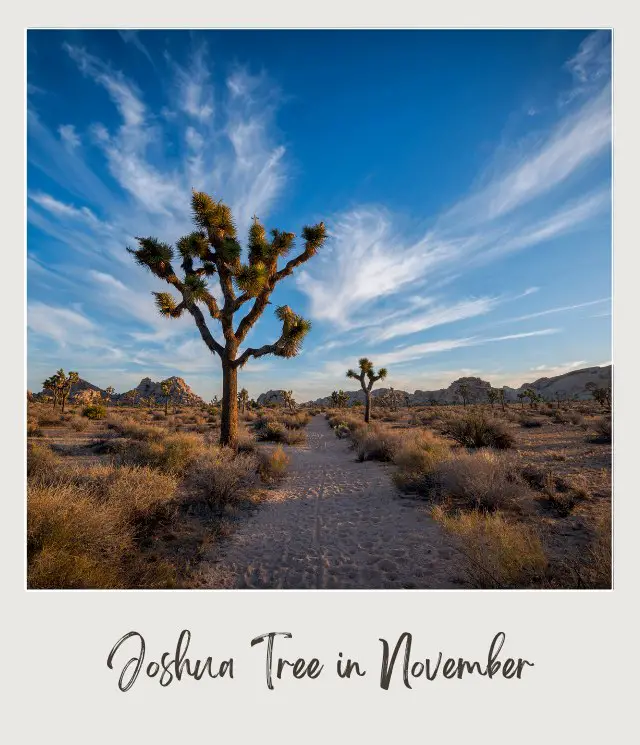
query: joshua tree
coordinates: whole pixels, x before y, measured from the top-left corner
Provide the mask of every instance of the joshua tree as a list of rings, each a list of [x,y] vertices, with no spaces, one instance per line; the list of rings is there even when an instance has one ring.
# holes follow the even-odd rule
[[[502,389],[498,389],[498,400],[500,403],[503,411],[505,410],[506,406],[506,392],[505,388],[500,388]]]
[[[530,407],[533,408],[535,404],[539,401],[539,397],[535,390],[531,388],[526,388],[522,393],[523,399],[525,398],[529,399]],[[524,406],[524,400],[523,403]]]
[[[521,392],[517,394],[517,397],[520,401],[523,407],[524,407],[524,400],[526,397],[526,393],[522,392]]]
[[[241,412],[244,413],[247,406],[249,400],[249,396],[248,392],[246,388],[242,388],[238,395],[238,402]]]
[[[291,390],[289,391],[283,391],[282,394],[285,406],[292,410],[295,408],[296,404],[295,400],[293,398],[293,394]]]
[[[563,390],[557,390],[555,394],[555,398],[557,403],[557,408],[560,409],[560,405],[564,399],[565,395],[566,397],[566,392]]]
[[[346,377],[355,379],[359,381],[364,392],[366,405],[364,420],[367,424],[370,420],[371,400],[371,391],[375,382],[386,378],[388,371],[384,368],[380,368],[377,375],[375,374],[372,362],[367,358],[359,358],[359,365],[360,373],[357,373],[351,369],[347,370]]]
[[[62,412],[64,415],[65,405],[71,390],[72,385],[73,385],[79,381],[79,373],[70,371],[68,375],[65,376],[64,370],[62,368],[57,372],[55,377],[57,381],[59,398],[61,402]]]
[[[496,402],[500,398],[500,394],[498,390],[490,387],[487,391],[487,397],[492,409],[493,409]]]
[[[465,383],[460,383],[455,391],[456,395],[457,395],[461,398],[463,402],[463,406],[467,407],[466,406],[470,399],[470,390],[469,385]]]
[[[53,375],[45,380],[42,384],[44,390],[48,390],[51,391],[51,397],[53,408],[55,408],[58,400],[58,381],[55,375]]]
[[[610,408],[611,404],[611,388],[600,387],[595,387],[589,389],[594,399],[604,408]]]
[[[332,405],[336,408],[345,408],[348,404],[348,395],[342,389],[339,391],[332,391],[331,397]]]
[[[106,394],[106,401],[108,404],[111,400],[115,392],[115,388],[112,386],[109,386],[103,390]]]
[[[217,202],[204,192],[193,191],[191,203],[196,230],[177,241],[176,245],[183,277],[178,276],[172,262],[177,257],[173,247],[154,238],[137,238],[139,249],[128,249],[138,263],[169,284],[178,292],[180,299],[167,292],[154,293],[158,309],[163,316],[178,318],[186,311],[192,316],[203,340],[211,353],[219,355],[222,366],[223,388],[220,443],[236,449],[237,445],[238,421],[237,380],[238,372],[251,357],[256,358],[271,354],[286,358],[297,355],[311,324],[286,306],[277,306],[275,313],[282,325],[281,335],[275,342],[256,348],[248,347],[239,353],[240,346],[268,304],[275,285],[316,254],[325,241],[326,233],[324,223],[303,227],[304,250],[278,270],[278,260],[290,251],[294,243],[294,234],[272,229],[270,239],[255,215],[249,231],[247,264],[241,261],[242,249],[236,237],[236,230],[230,208],[221,201]],[[224,343],[217,342],[207,323],[203,307],[211,319],[221,325]],[[206,282],[215,274],[218,279],[222,296],[221,307]],[[251,307],[238,325],[234,325],[234,314],[250,301]]]
[[[168,379],[161,382],[161,391],[163,395],[164,399],[164,411],[166,417],[168,414],[168,405],[172,395],[173,391],[173,386],[172,382]]]

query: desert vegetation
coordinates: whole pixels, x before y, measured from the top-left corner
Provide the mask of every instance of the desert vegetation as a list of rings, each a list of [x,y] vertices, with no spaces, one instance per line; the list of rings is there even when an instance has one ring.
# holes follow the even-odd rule
[[[166,588],[195,586],[199,563],[216,542],[233,531],[235,523],[250,514],[287,474],[290,460],[282,445],[304,442],[304,425],[309,419],[307,414],[286,409],[241,415],[237,450],[220,445],[220,418],[205,406],[176,406],[172,415],[167,410],[168,386],[165,399],[133,405],[107,406],[94,395],[87,406],[87,396],[79,393],[62,413],[62,396],[58,393],[55,410],[47,401],[28,401],[27,488],[28,512],[27,540],[29,588]],[[278,436],[262,436],[269,425]],[[262,440],[280,445],[259,447]]]
[[[372,408],[370,424],[364,423],[354,408],[332,407],[325,414],[337,438],[344,440],[358,461],[375,460],[387,463],[399,492],[416,501],[449,535],[461,557],[465,584],[477,588],[557,588],[564,587],[607,588],[611,586],[611,411],[602,413],[603,403],[611,400],[610,394],[594,393],[592,400],[543,402],[533,390],[525,390],[517,403],[507,404],[499,390],[487,396],[485,404],[471,401],[468,389],[458,390],[460,404],[419,406],[403,409],[385,404],[384,398]]]

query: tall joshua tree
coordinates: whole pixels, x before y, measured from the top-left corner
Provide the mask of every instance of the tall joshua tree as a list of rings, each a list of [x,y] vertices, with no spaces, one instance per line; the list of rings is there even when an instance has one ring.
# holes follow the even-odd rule
[[[365,409],[365,421],[367,424],[370,420],[371,402],[371,391],[375,382],[383,379],[387,376],[387,372],[386,368],[380,368],[377,374],[374,372],[373,363],[367,358],[359,358],[359,374],[352,369],[348,369],[346,377],[355,379],[359,381],[364,392],[366,404]]]
[[[255,216],[249,231],[247,264],[242,262],[242,253],[230,208],[221,201],[216,201],[204,192],[193,191],[191,202],[195,231],[178,240],[175,248],[152,237],[137,238],[139,249],[128,249],[138,263],[178,291],[179,299],[167,292],[154,292],[158,311],[167,318],[178,318],[186,311],[192,316],[203,340],[210,352],[221,357],[223,385],[220,444],[237,448],[238,421],[237,372],[251,359],[270,354],[287,358],[297,355],[311,324],[286,305],[277,307],[275,313],[282,325],[281,335],[275,342],[256,348],[248,347],[240,353],[240,346],[266,307],[277,284],[317,253],[325,241],[326,233],[324,223],[303,227],[304,250],[279,269],[278,261],[292,249],[296,235],[274,229],[268,238],[264,227]],[[222,297],[221,305],[210,289],[207,280],[217,274]],[[224,342],[216,341],[207,320],[219,322]],[[236,327],[233,316],[248,302],[249,309]],[[179,258],[182,276],[178,276],[172,262]]]

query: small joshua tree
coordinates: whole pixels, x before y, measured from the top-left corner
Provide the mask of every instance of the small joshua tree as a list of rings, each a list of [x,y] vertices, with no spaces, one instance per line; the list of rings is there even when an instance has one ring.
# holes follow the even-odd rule
[[[528,399],[531,408],[533,408],[536,403],[540,400],[538,395],[536,391],[531,388],[526,388],[522,393],[523,397]],[[524,406],[524,401],[523,404]]]
[[[563,390],[557,390],[555,394],[555,398],[557,403],[557,408],[560,409],[560,406],[564,399],[567,393]]]
[[[384,368],[380,368],[377,375],[375,374],[372,362],[367,358],[360,358],[359,363],[359,368],[360,372],[356,373],[353,369],[349,369],[346,374],[347,377],[355,379],[359,381],[365,396],[365,414],[364,421],[368,424],[370,420],[371,402],[371,391],[375,382],[386,378],[388,371]]]
[[[517,398],[521,401],[522,406],[524,407],[524,400],[527,396],[525,392],[521,392],[517,394]]]
[[[56,374],[56,378],[58,382],[59,398],[61,402],[61,410],[64,415],[65,405],[71,390],[71,387],[79,381],[79,373],[70,371],[68,375],[65,376],[64,370],[60,369]]]
[[[173,391],[173,385],[171,380],[166,380],[161,382],[161,391],[164,398],[164,411],[166,417],[168,414],[168,407]]]
[[[293,393],[290,389],[290,391],[283,391],[282,394],[285,406],[291,410],[295,410],[296,403],[293,397]]]
[[[249,396],[248,392],[246,388],[242,388],[238,395],[238,401],[241,413],[244,413],[246,409],[249,400]]]
[[[495,404],[498,400],[500,395],[498,390],[490,387],[487,391],[487,398],[490,404],[493,410]]]
[[[58,400],[58,382],[55,375],[48,377],[42,384],[43,389],[51,392],[51,397],[53,408],[55,408],[57,404]]]
[[[270,239],[256,216],[249,231],[247,264],[242,262],[242,253],[230,208],[221,201],[216,201],[204,192],[193,191],[191,201],[195,231],[181,238],[176,244],[182,276],[178,275],[172,263],[177,256],[173,247],[154,238],[137,238],[139,249],[128,249],[138,263],[172,286],[180,296],[177,301],[171,293],[163,292],[154,293],[158,310],[167,318],[178,318],[186,311],[192,316],[203,340],[210,352],[221,357],[223,384],[220,443],[237,449],[238,419],[237,381],[238,371],[251,359],[270,354],[290,359],[298,354],[311,324],[287,306],[277,306],[275,313],[282,325],[280,337],[274,342],[257,348],[248,347],[240,353],[240,346],[269,303],[271,294],[278,283],[315,255],[327,238],[324,223],[303,227],[304,250],[279,269],[277,262],[291,250],[296,236],[292,233],[272,229]],[[217,274],[222,297],[222,306],[208,287],[207,279]],[[208,325],[206,315],[221,326],[224,343],[217,341]],[[236,327],[233,315],[249,302],[249,310]]]
[[[500,389],[498,389],[498,400],[500,403],[503,411],[505,410],[506,406],[506,391],[504,387]]]
[[[110,403],[112,398],[115,393],[115,388],[112,386],[109,386],[103,390],[106,394],[106,399],[105,399],[107,404]]]
[[[466,406],[470,399],[470,390],[469,385],[465,383],[460,383],[455,391],[456,395],[460,397],[463,402],[463,406],[467,407]]]

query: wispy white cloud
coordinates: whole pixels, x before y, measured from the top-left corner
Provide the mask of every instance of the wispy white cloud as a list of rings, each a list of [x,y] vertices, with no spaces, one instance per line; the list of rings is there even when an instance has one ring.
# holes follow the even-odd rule
[[[154,68],[155,64],[151,55],[146,46],[140,40],[138,32],[134,30],[119,30],[118,32],[120,36],[125,43],[131,44],[146,57]]]
[[[73,149],[81,145],[81,140],[75,129],[74,125],[70,124],[67,124],[58,126],[58,132],[62,141],[70,148]]]
[[[512,323],[532,319],[551,314],[570,311],[611,301],[611,298],[604,298],[582,303],[548,309],[512,318],[502,320],[498,322],[499,324]]]

